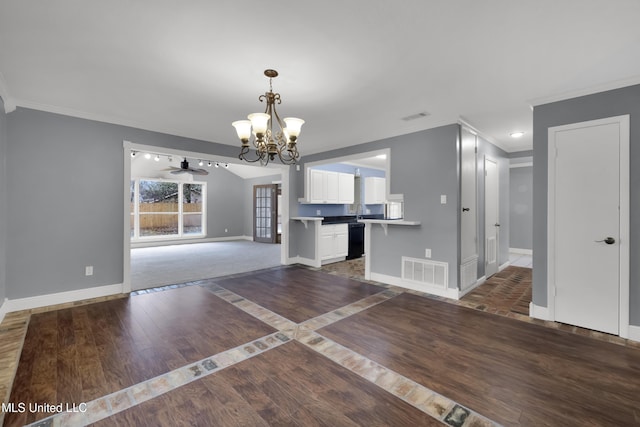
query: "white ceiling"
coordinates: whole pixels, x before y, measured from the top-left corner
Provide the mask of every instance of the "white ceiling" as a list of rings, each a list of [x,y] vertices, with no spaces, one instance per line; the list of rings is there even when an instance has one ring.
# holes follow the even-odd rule
[[[281,73],[272,84],[282,97],[279,114],[306,119],[299,142],[302,155],[398,135],[464,120],[493,142],[511,152],[531,148],[532,112],[529,105],[640,82],[640,0],[401,0],[299,1],[219,0],[215,1],[123,0],[52,0],[48,1],[2,0],[0,4],[0,94],[7,103],[238,146],[231,122],[264,108],[257,98],[269,88],[262,70],[272,67]],[[525,137],[515,141],[508,136],[513,130],[525,130]],[[429,116],[406,122],[401,118],[427,111]]]

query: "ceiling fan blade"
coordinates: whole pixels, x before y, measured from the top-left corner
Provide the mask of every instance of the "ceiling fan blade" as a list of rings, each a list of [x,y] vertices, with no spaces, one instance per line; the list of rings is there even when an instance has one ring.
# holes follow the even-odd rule
[[[210,173],[206,170],[202,169],[194,169],[190,168],[189,170],[192,174],[197,175],[207,175]]]

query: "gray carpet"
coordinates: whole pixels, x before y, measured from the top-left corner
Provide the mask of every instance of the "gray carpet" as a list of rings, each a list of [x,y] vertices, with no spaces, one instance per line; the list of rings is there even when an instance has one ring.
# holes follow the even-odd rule
[[[131,249],[131,288],[135,290],[222,276],[273,267],[280,265],[280,244],[257,243],[244,240],[232,241],[214,242]]]

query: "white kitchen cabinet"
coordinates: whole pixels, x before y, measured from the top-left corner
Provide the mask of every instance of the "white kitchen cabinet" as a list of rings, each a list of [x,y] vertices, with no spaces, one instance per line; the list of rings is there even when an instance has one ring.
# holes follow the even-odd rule
[[[365,193],[364,204],[382,204],[386,203],[386,178],[378,177],[365,177]]]
[[[340,173],[338,175],[338,204],[353,204],[355,199],[354,174]]]
[[[330,225],[321,225],[319,247],[321,260],[323,261],[343,258],[347,256],[348,252],[348,224],[330,224]]]
[[[314,169],[309,169],[307,184],[307,203],[322,204],[352,204],[354,201],[354,174],[341,173]]]

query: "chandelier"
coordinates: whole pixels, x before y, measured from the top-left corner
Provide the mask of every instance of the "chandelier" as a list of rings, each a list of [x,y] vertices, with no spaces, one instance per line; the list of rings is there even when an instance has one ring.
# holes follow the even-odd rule
[[[300,133],[301,127],[304,123],[302,119],[290,117],[281,120],[276,110],[275,104],[281,104],[280,93],[274,93],[272,87],[272,79],[278,76],[278,71],[270,69],[263,71],[269,79],[269,91],[259,97],[260,102],[266,101],[266,108],[264,113],[254,113],[248,115],[248,120],[240,120],[232,123],[242,144],[239,159],[249,162],[259,162],[264,165],[278,157],[283,164],[295,164],[299,156],[297,148],[297,139]],[[277,128],[273,129],[275,124]]]

